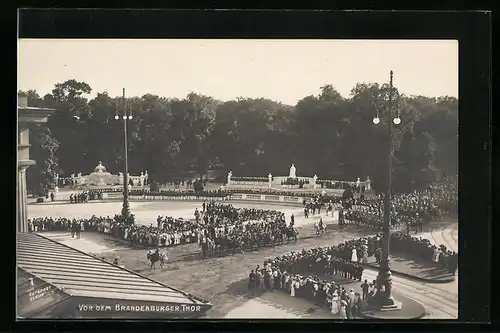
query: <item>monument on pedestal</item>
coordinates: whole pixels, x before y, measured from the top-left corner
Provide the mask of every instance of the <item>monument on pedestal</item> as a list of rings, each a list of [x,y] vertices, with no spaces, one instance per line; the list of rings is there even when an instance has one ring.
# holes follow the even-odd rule
[[[268,178],[268,186],[271,187],[272,187],[272,177],[273,177],[271,173],[269,173]]]
[[[316,184],[317,186],[316,182],[318,178],[317,175],[314,175],[313,179],[312,177],[312,182],[311,184],[313,188],[316,188]]]
[[[293,179],[297,178],[296,173],[296,169],[294,165],[295,164],[292,164],[289,171],[289,178],[293,178]]]
[[[227,176],[227,185],[228,187],[231,183],[232,171],[229,171],[229,172]]]
[[[88,178],[90,185],[103,186],[107,185],[111,183],[109,178],[112,176],[109,172],[108,173],[100,160],[98,164],[95,168],[94,172],[89,175]],[[81,177],[81,174],[79,174],[79,177]]]
[[[370,191],[371,189],[371,180],[369,176],[368,175],[365,182],[366,184],[366,191]]]

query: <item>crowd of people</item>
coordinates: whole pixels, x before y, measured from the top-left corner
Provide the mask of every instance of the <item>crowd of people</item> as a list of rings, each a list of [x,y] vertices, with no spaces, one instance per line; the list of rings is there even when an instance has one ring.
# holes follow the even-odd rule
[[[333,274],[346,280],[361,281],[363,270],[363,266],[357,262],[353,262],[337,255],[345,250],[343,243],[339,247],[317,248],[290,253],[270,260],[266,260],[262,268],[258,267],[249,273],[249,289],[281,290],[288,293],[293,297],[299,297],[307,299],[319,305],[328,307],[332,314],[340,314],[341,319],[356,318],[361,316],[363,304],[361,295],[352,289],[348,291],[332,279]],[[366,301],[366,295],[363,296]]]
[[[58,231],[67,231],[80,238],[80,232],[87,231],[92,231],[101,233],[130,242],[132,244],[150,247],[174,246],[189,243],[196,243],[198,239],[197,228],[193,223],[180,219],[176,219],[169,217],[159,217],[157,226],[136,225],[133,221],[133,215],[127,220],[123,219],[119,214],[112,217],[101,217],[93,216],[87,219],[83,218],[75,219],[46,217],[44,218],[36,218],[28,220],[29,232]]]
[[[96,231],[107,233],[136,245],[147,247],[170,247],[185,244],[196,243],[198,239],[198,227],[194,222],[178,218],[158,216],[156,225],[151,224],[149,225],[128,224],[121,222],[114,221],[112,222],[108,220],[106,225],[102,226]]]
[[[363,307],[366,300],[362,298],[360,293],[356,292],[352,289],[347,290],[341,285],[330,279],[321,279],[316,275],[303,276],[298,274],[293,275],[279,268],[275,267],[266,266],[262,268],[258,267],[249,273],[249,282],[248,287],[250,291],[260,290],[273,291],[278,290],[289,293],[293,297],[297,297],[304,298],[320,306],[327,307],[333,315],[340,315],[340,319],[355,319],[361,317]]]
[[[103,193],[102,191],[94,190],[88,190],[78,193],[71,193],[69,197],[70,201],[70,203],[84,203],[93,200],[103,200]]]
[[[203,228],[200,240],[200,246],[205,257],[211,255],[216,252],[220,252],[228,250],[235,252],[239,250],[241,251],[263,246],[271,246],[280,244],[293,238],[295,241],[298,234],[293,225],[293,216],[289,226],[286,222],[285,215],[279,211],[243,208],[237,208],[229,204],[222,204],[214,202],[204,203],[202,212],[195,211],[196,221],[202,213],[203,217]]]
[[[442,182],[442,183],[431,186],[423,190],[417,190],[410,193],[394,195],[391,198],[390,221],[393,228],[405,225],[408,233],[413,227],[416,233],[425,222],[438,219],[445,215],[452,215],[457,213],[458,205],[458,191],[456,185],[452,182]],[[346,209],[342,209],[339,213],[339,220],[342,219],[343,224],[352,224],[361,225],[370,228],[380,229],[383,224],[383,220],[384,204],[382,195],[374,198],[364,198],[355,200],[354,204]]]
[[[93,231],[112,236],[137,245],[148,247],[166,247],[198,242],[205,256],[208,256],[216,252],[243,250],[264,246],[273,246],[292,239],[296,240],[298,233],[293,226],[293,216],[289,226],[286,223],[284,214],[279,211],[243,208],[237,208],[232,205],[221,204],[214,201],[203,202],[201,211],[196,208],[193,220],[176,219],[171,217],[158,216],[156,224],[145,225],[135,224],[133,214],[128,220],[124,220],[121,215],[116,215],[112,218],[92,216],[90,219],[44,218],[29,220],[30,231],[66,231],[70,232]]]
[[[370,256],[374,256],[378,263],[381,259],[381,236],[377,235],[372,237],[365,237],[344,242],[336,246],[315,248],[291,253],[265,261],[263,267],[258,266],[249,273],[249,290],[262,289],[270,291],[281,290],[288,293],[292,296],[305,298],[319,305],[325,306],[335,315],[339,314],[341,319],[355,318],[360,317],[364,307],[373,302],[384,292],[384,287],[375,280],[369,283],[366,279],[361,285],[358,293],[352,289],[348,291],[334,281],[335,277],[355,281],[362,281],[363,265]],[[426,261],[432,261],[452,274],[456,273],[458,262],[458,254],[448,249],[444,245],[438,246],[431,244],[429,240],[410,236],[404,233],[391,233],[391,249],[397,253],[405,253],[415,256],[419,256]]]

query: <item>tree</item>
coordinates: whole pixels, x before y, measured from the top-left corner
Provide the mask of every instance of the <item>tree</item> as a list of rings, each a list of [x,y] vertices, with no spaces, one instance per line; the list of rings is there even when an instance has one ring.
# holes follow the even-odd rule
[[[182,99],[173,99],[147,94],[141,97],[129,97],[123,102],[122,97],[112,98],[106,92],[99,93],[89,102],[86,97],[91,91],[87,83],[69,80],[57,84],[52,92],[42,99],[32,91],[27,91],[31,105],[57,108],[57,112],[49,118],[48,131],[35,128],[33,136],[40,149],[35,151],[39,160],[49,159],[43,170],[33,169],[32,173],[38,173],[50,181],[50,176],[56,168],[57,156],[63,173],[89,173],[100,159],[115,174],[122,170],[124,160],[123,141],[123,121],[113,119],[118,109],[121,116],[124,108],[133,113],[133,119],[127,121],[127,137],[130,173],[135,174],[147,170],[152,183],[189,177],[195,172],[199,178],[209,169],[219,168],[239,176],[251,176],[284,175],[292,162],[296,165],[300,176],[318,175],[322,179],[350,181],[370,176],[374,188],[382,192],[386,183],[389,144],[387,131],[388,121],[392,120],[388,113],[388,96],[392,97],[392,116],[399,115],[402,123],[394,126],[391,144],[393,155],[393,189],[398,192],[425,186],[433,179],[434,170],[438,169],[449,175],[457,174],[458,142],[458,99],[451,97],[430,98],[422,96],[405,96],[394,89],[390,92],[388,84],[359,83],[354,86],[349,97],[344,99],[330,84],[322,86],[317,95],[304,97],[294,107],[263,98],[244,98],[223,102],[201,94],[191,93]],[[378,114],[381,121],[375,126],[371,120]],[[42,182],[32,175],[29,180],[36,183]]]
[[[90,161],[87,155],[90,149],[86,142],[87,132],[85,128],[85,124],[92,116],[86,96],[91,90],[88,84],[74,80],[69,80],[62,83],[56,84],[52,92],[52,96],[46,96],[44,99],[48,102],[52,102],[51,107],[57,110],[48,120],[48,126],[56,139],[60,143],[59,152],[60,167],[63,173],[67,175],[71,173],[84,172],[96,161]]]
[[[40,194],[44,194],[48,189],[53,187],[54,176],[59,173],[58,158],[57,159],[58,142],[53,138],[49,129],[41,124],[36,124],[31,129],[30,135],[33,137],[33,141],[37,143],[30,147],[30,154],[36,158],[36,164],[27,169],[27,187],[31,189],[32,193]]]

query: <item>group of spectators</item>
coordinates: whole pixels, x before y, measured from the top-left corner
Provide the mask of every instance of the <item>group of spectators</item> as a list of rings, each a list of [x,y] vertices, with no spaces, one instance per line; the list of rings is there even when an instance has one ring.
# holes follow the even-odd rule
[[[334,281],[332,275],[348,280],[361,281],[363,268],[361,264],[336,256],[338,252],[343,252],[343,244],[340,248],[316,248],[299,252],[293,252],[270,260],[266,260],[262,268],[258,267],[250,272],[249,279],[249,289],[259,289],[263,288],[270,291],[279,290],[289,293],[293,297],[299,297],[307,299],[319,305],[327,307],[335,315],[339,314],[342,319],[361,317],[363,304],[361,295],[352,289],[348,291]]]
[[[103,200],[103,193],[102,191],[92,190],[89,190],[78,193],[71,193],[69,197],[70,201],[70,203],[82,203],[87,202],[93,200]]]
[[[195,212],[195,219],[191,220],[177,219],[170,217],[158,216],[156,224],[144,225],[135,224],[133,215],[126,221],[120,214],[113,217],[99,217],[93,216],[89,219],[45,218],[34,219],[29,221],[30,231],[73,231],[72,224],[77,223],[79,231],[94,231],[118,238],[136,245],[148,247],[166,247],[198,242],[205,254],[229,250],[233,251],[280,244],[291,238],[296,238],[297,234],[293,224],[287,226],[284,214],[278,211],[242,208],[232,206],[213,202],[203,202],[201,213],[197,208]]]
[[[248,287],[250,291],[261,290],[273,291],[278,290],[289,293],[293,297],[299,297],[304,298],[318,305],[328,308],[333,315],[340,315],[340,319],[353,319],[361,317],[362,310],[364,306],[364,303],[360,293],[355,292],[354,289],[347,290],[342,286],[334,281],[329,279],[321,279],[315,274],[304,276],[297,274],[292,274],[277,267],[266,265],[262,268],[258,267],[249,273],[249,282]]]
[[[454,276],[458,267],[458,253],[448,248],[444,245],[437,246],[431,243],[428,239],[420,237],[415,237],[405,233],[396,232],[391,234],[390,245],[393,252],[398,253],[407,253],[412,256],[422,259],[428,262],[432,261],[438,265],[438,267],[445,269]]]
[[[443,183],[431,186],[424,190],[417,190],[407,194],[401,194],[392,196],[390,204],[391,206],[390,214],[391,226],[396,228],[401,225],[405,225],[409,233],[411,227],[420,226],[424,223],[429,221],[438,219],[442,216],[456,214],[458,205],[458,192],[456,186],[449,182]],[[366,199],[366,198],[356,200],[354,205],[349,208],[341,210],[339,218],[343,223],[361,225],[370,228],[380,228],[383,224],[384,203],[383,199],[380,195],[379,197]]]
[[[375,256],[377,263],[381,258],[381,236],[368,237],[347,241],[336,246],[309,249],[291,253],[265,261],[263,267],[259,266],[249,274],[249,289],[281,290],[288,293],[292,296],[305,298],[319,305],[328,307],[333,315],[340,314],[340,319],[355,318],[360,317],[364,307],[371,302],[376,302],[378,296],[384,292],[384,287],[375,280],[370,283],[366,280],[362,283],[360,292],[356,292],[352,289],[348,291],[334,281],[333,276],[355,281],[362,281],[363,263],[366,263],[369,256]],[[429,240],[410,236],[403,233],[391,233],[391,249],[398,254],[404,252],[413,256],[418,256],[427,261],[432,261],[446,270],[455,275],[458,262],[458,255],[443,245],[439,246],[432,245]]]
[[[68,231],[80,238],[80,231],[92,231],[101,233],[130,242],[132,244],[151,247],[172,246],[197,242],[197,227],[188,221],[169,217],[161,218],[157,226],[136,225],[133,221],[133,216],[128,220],[123,219],[119,214],[112,217],[101,217],[93,216],[87,219],[83,218],[76,219],[60,218],[53,218],[49,217],[32,219],[28,220],[29,232],[58,231]]]
[[[129,224],[113,221],[108,221],[108,226],[98,232],[106,232],[102,230],[109,230],[108,233],[116,237],[137,245],[148,247],[168,247],[192,243],[196,243],[198,239],[198,226],[191,221],[169,217],[158,216],[156,225],[150,224],[149,226],[145,225]]]
[[[284,214],[278,211],[257,209],[237,208],[232,205],[211,202],[207,203],[203,203],[203,212],[195,211],[195,217],[198,222],[201,213],[203,216],[203,230],[201,236],[200,243],[204,256],[207,256],[214,252],[244,250],[264,246],[270,246],[280,244],[291,238],[296,238],[296,233],[292,222],[291,226],[287,226]]]

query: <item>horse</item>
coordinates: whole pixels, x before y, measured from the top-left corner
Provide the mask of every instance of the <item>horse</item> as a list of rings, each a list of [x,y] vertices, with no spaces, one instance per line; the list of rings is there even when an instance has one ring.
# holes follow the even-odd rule
[[[409,233],[411,233],[411,228],[414,228],[415,234],[416,234],[423,231],[423,221],[420,219],[416,219],[418,220],[413,221],[408,224],[407,231]]]
[[[292,240],[297,241],[297,237],[299,233],[298,232],[296,228],[292,227],[288,227],[287,229],[286,227],[285,234],[288,242],[290,239],[294,239]]]
[[[163,269],[163,267],[168,258],[165,253],[160,253],[159,251],[151,252],[153,251],[148,251],[147,254],[147,259],[151,262],[150,271],[153,269],[155,269],[156,262],[160,262],[160,268]]]
[[[316,223],[315,224],[314,226],[317,237],[318,236],[322,235],[326,233],[326,226],[324,224]]]

